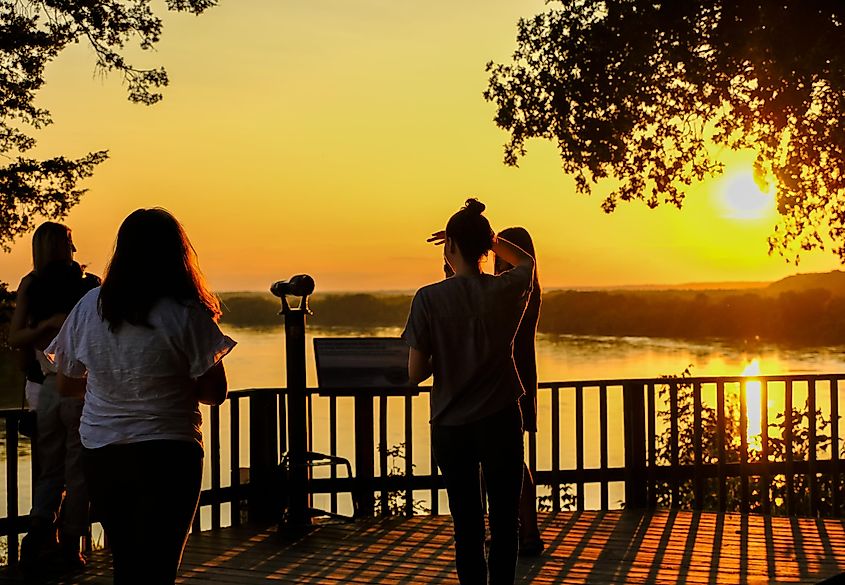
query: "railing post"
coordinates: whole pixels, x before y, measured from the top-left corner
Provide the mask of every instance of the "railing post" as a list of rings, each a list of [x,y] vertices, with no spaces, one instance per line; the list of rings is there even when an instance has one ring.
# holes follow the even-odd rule
[[[275,393],[266,392],[249,396],[249,448],[250,460],[248,518],[251,523],[265,524],[278,522],[280,512],[277,475],[279,460],[277,445],[277,429],[278,423]]]
[[[374,412],[373,395],[365,392],[354,397],[355,464],[355,469],[359,506],[359,514],[363,517],[368,517],[374,515],[374,503],[375,495],[373,490],[375,441],[374,436]]]
[[[642,384],[628,383],[623,386],[624,432],[625,455],[625,509],[639,509],[647,507],[646,454],[644,387]]]

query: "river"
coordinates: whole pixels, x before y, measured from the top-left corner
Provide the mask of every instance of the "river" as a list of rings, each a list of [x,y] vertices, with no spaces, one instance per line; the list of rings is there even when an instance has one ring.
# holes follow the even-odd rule
[[[678,375],[690,366],[693,375],[738,375],[748,371],[749,365],[758,368],[761,375],[811,373],[840,373],[845,371],[845,347],[800,348],[771,345],[739,345],[716,341],[700,342],[651,338],[553,335],[541,334],[536,341],[540,381],[628,378]],[[239,343],[225,361],[231,388],[284,387],[284,341],[282,328],[248,329],[223,325],[224,330]],[[306,336],[308,386],[316,386],[313,347],[313,337],[399,336],[399,328],[379,329],[311,329]],[[427,442],[428,407],[426,395],[414,400],[413,432],[415,441],[414,462],[417,473],[427,473],[430,467]],[[610,465],[621,465],[621,393],[612,391],[608,395]],[[543,468],[549,465],[549,413],[551,406],[548,392],[543,392],[539,401],[538,466]],[[574,407],[571,396],[561,393],[562,438],[561,465],[574,465],[573,425],[567,423]],[[339,399],[339,455],[353,458],[352,399]],[[314,450],[328,451],[327,400],[316,397],[313,406]],[[388,408],[388,443],[395,446],[404,440],[404,420],[401,399],[391,399]],[[20,464],[20,510],[27,511],[30,504],[28,444],[24,443]],[[585,424],[585,465],[590,466],[598,464],[598,445],[589,435],[597,425]],[[588,422],[598,414],[598,392],[588,388],[585,392],[585,418]],[[224,425],[221,433],[224,485],[229,477],[228,428]],[[621,486],[611,486],[611,505],[621,500]],[[241,466],[248,465],[247,443],[242,439]],[[242,437],[246,437],[246,409],[242,408]],[[5,465],[0,465],[0,485],[6,486]],[[782,411],[783,404],[775,399],[769,409]],[[204,483],[210,486],[210,466],[206,465]],[[5,403],[15,403],[15,392],[7,393]],[[588,491],[587,504],[595,503],[597,496]],[[223,407],[221,421],[228,421],[228,407]],[[0,498],[0,514],[5,514],[5,498]],[[444,499],[441,509],[446,510]]]

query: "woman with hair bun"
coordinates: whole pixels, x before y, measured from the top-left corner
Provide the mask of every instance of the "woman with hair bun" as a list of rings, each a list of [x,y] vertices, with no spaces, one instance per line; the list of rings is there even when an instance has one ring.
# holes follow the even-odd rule
[[[415,294],[403,337],[409,346],[409,379],[415,385],[434,374],[431,402],[431,439],[436,461],[444,477],[454,526],[457,574],[462,585],[488,584],[499,585],[513,585],[518,551],[518,521],[523,461],[522,422],[518,401],[523,391],[513,358],[514,339],[531,293],[534,270],[534,257],[503,238],[497,238],[483,214],[485,206],[476,199],[467,199],[465,206],[450,218],[444,231],[437,232],[428,240],[444,247],[444,257],[455,276],[422,288]],[[482,262],[490,250],[514,267],[495,276],[483,273]],[[485,559],[485,530],[480,473],[483,472],[489,504],[490,543],[489,556]]]

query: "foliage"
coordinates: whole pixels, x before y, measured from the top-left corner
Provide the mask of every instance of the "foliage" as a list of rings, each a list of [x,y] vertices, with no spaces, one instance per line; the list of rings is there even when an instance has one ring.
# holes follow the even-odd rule
[[[7,283],[0,281],[0,350],[8,348],[7,339],[8,341],[8,328],[14,308],[16,293],[9,291]]]
[[[716,156],[722,148],[755,149],[757,179],[776,182],[780,222],[770,240],[770,249],[791,255],[822,245],[825,226],[839,257],[845,261],[845,86],[845,3],[819,0],[760,2],[755,0],[675,1],[618,0],[550,0],[547,12],[519,21],[516,50],[509,64],[487,64],[490,77],[485,97],[497,105],[496,123],[511,134],[505,148],[505,163],[516,165],[531,137],[556,141],[565,172],[574,175],[578,192],[590,194],[596,183],[606,179],[611,188],[603,203],[604,211],[612,212],[620,201],[642,200],[651,208],[663,203],[681,207],[687,185],[722,170]]]
[[[97,69],[103,73],[115,72],[121,75],[127,86],[130,101],[149,105],[161,100],[160,89],[168,84],[167,72],[162,68],[136,68],[123,54],[128,43],[135,42],[144,50],[153,49],[160,38],[163,26],[150,0],[7,0],[0,3],[0,154],[9,161],[0,168],[0,246],[7,251],[14,239],[32,228],[35,215],[57,220],[63,218],[84,192],[78,183],[93,173],[95,167],[107,158],[107,151],[92,152],[78,158],[59,156],[39,160],[26,154],[37,145],[32,133],[52,123],[50,112],[36,105],[37,94],[45,82],[45,67],[70,45],[86,41],[95,51]],[[167,0],[166,9],[198,14],[215,4],[217,0]]]
[[[577,505],[577,497],[572,484],[559,484],[559,510],[570,511],[575,510]],[[553,494],[537,496],[537,503],[538,511],[545,512],[553,512],[554,498]]]
[[[396,490],[387,492],[387,499],[382,501],[380,512],[382,516],[404,516],[406,512],[406,505],[409,497],[413,497],[409,490]],[[382,445],[378,446],[379,451],[385,451],[388,461],[387,478],[405,477],[405,443],[404,442],[382,449]],[[421,515],[430,513],[430,508],[421,500],[413,499],[412,504],[413,515]],[[412,464],[412,468],[416,466]]]

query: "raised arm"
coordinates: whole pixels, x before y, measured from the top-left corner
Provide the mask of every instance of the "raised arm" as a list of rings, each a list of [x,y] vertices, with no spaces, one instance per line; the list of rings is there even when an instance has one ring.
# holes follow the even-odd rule
[[[535,261],[532,256],[514,244],[500,237],[494,237],[493,241],[492,250],[496,256],[500,257],[506,262],[514,266],[528,266],[534,269]]]

